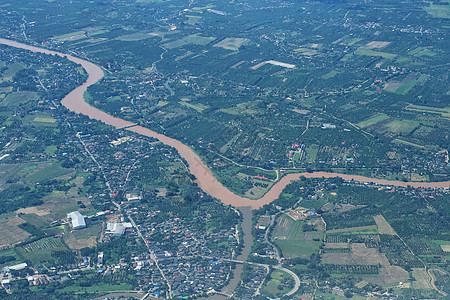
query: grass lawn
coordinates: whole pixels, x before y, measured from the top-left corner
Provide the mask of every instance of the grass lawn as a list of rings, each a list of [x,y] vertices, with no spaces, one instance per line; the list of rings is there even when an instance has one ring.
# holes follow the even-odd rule
[[[318,199],[307,199],[309,198],[304,199],[300,202],[300,206],[309,209],[316,209],[320,208],[325,204],[328,202],[328,198],[334,197],[335,199],[335,196],[325,196]]]
[[[49,116],[38,116],[36,117],[35,117],[33,121],[35,122],[48,123],[56,123],[56,119],[53,118]]]
[[[346,43],[348,44],[346,45],[351,46],[362,40],[362,38],[353,38]]]
[[[133,33],[128,35],[124,35],[117,38],[115,39],[122,41],[138,41],[154,37],[156,34],[149,33],[137,32],[138,33]]]

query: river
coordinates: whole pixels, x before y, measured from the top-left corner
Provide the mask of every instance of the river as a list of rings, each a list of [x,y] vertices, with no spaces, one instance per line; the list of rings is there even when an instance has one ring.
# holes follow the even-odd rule
[[[71,61],[81,65],[89,75],[87,81],[75,89],[62,99],[61,103],[67,108],[74,112],[83,114],[91,118],[102,122],[117,128],[122,128],[149,137],[155,138],[165,144],[175,148],[181,156],[186,160],[189,165],[189,171],[197,178],[196,182],[203,191],[220,200],[226,205],[231,205],[237,207],[249,207],[256,209],[275,200],[287,184],[294,180],[298,180],[302,176],[309,178],[322,178],[340,177],[346,180],[353,180],[361,182],[371,182],[383,185],[397,186],[406,187],[406,186],[430,188],[441,188],[450,187],[450,181],[442,182],[407,182],[378,179],[361,176],[336,173],[321,172],[288,174],[279,181],[261,198],[257,200],[253,200],[239,196],[233,193],[216,180],[210,169],[206,166],[199,156],[189,147],[174,139],[158,133],[142,126],[136,125],[129,121],[114,117],[88,104],[84,98],[84,94],[88,87],[100,81],[104,74],[101,68],[90,62],[76,57],[51,50],[40,48],[9,40],[0,38],[0,44],[8,45],[14,47],[41,53],[64,57]]]

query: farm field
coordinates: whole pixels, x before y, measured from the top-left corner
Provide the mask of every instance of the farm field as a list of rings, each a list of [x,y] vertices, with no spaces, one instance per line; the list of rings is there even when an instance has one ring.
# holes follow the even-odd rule
[[[34,265],[38,265],[42,263],[54,263],[56,258],[54,257],[54,253],[57,252],[70,253],[69,258],[72,254],[71,253],[61,238],[48,237],[29,243],[17,248],[18,252],[26,259],[30,261]]]
[[[0,103],[1,106],[18,106],[32,100],[37,100],[38,98],[37,94],[33,92],[15,92],[8,94]]]
[[[429,107],[417,105],[411,105],[411,104],[405,107],[406,110],[410,110],[414,111],[430,113],[435,114],[439,114],[443,116],[443,117],[450,118],[450,107],[442,108]]]
[[[310,257],[313,253],[317,253],[323,237],[323,232],[319,231],[303,231],[303,227],[307,221],[295,221],[283,214],[277,221],[277,225],[272,234],[272,239],[280,248],[285,258],[291,258],[300,257],[305,258]]]
[[[387,59],[392,59],[396,57],[398,55],[394,54],[385,52],[371,50],[363,47],[356,50],[355,53],[359,55],[372,56],[376,57],[378,56]]]
[[[357,124],[360,127],[365,128],[376,124],[385,120],[389,119],[389,116],[385,114],[380,114],[378,115],[377,115],[368,119]]]
[[[0,246],[11,246],[15,244],[24,240],[31,235],[31,234],[24,230],[18,227],[19,224],[25,223],[25,221],[19,217],[15,216],[2,215],[0,218],[0,224],[2,225],[0,229]]]
[[[221,41],[215,44],[214,47],[220,47],[229,50],[235,51],[239,50],[240,47],[247,44],[249,41],[248,39],[244,38],[226,38]]]

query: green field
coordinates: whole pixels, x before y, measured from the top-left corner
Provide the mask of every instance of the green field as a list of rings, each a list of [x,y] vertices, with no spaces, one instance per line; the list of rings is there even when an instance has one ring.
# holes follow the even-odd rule
[[[409,110],[421,112],[425,112],[430,113],[439,114],[444,117],[449,118],[450,118],[450,107],[440,108],[424,106],[414,105],[410,104],[404,109]]]
[[[198,34],[194,34],[185,37],[181,39],[169,42],[162,45],[164,47],[168,49],[172,49],[184,46],[184,45],[191,44],[202,45],[204,46],[211,42],[215,40],[215,38],[213,37],[205,37],[201,36]]]
[[[279,270],[273,270],[270,275],[270,279],[265,282],[262,289],[262,294],[268,297],[273,298],[280,297],[291,290],[290,285],[293,285],[293,280],[291,276],[287,273],[283,271]]]
[[[54,37],[57,39],[63,39],[78,35],[83,34],[84,34],[84,31],[75,31],[77,32],[72,32],[56,36]]]
[[[364,128],[368,127],[385,120],[389,119],[389,116],[383,113],[384,114],[379,114],[375,116],[363,121],[358,123],[357,126]]]
[[[73,231],[72,233],[78,241],[78,239],[87,239],[93,236],[97,236],[101,230],[102,226],[101,224],[97,224],[85,228],[83,229]]]
[[[201,104],[193,104],[181,101],[179,101],[179,104],[185,107],[187,107],[195,110],[200,113],[201,113],[207,108],[208,108],[207,106],[200,103]]]
[[[50,116],[36,116],[33,120],[33,122],[40,123],[50,124],[54,124],[56,123],[56,119],[55,119]]]
[[[140,32],[136,32],[138,33],[133,33],[128,35],[124,35],[116,38],[117,40],[124,41],[138,41],[150,38],[156,36],[156,34],[146,33]]]
[[[422,145],[417,144],[410,142],[402,140],[397,138],[392,141],[393,143],[406,145],[419,148],[424,148],[424,146]]]
[[[430,6],[424,8],[427,12],[429,14],[433,16],[433,17],[440,18],[449,19],[450,17],[450,6],[448,5],[440,5],[432,3],[433,2],[428,2]]]
[[[4,263],[0,263],[0,267],[15,265],[23,262],[23,258],[19,255],[15,249],[11,248],[11,249],[0,250],[0,259],[5,261]],[[6,259],[12,257],[16,258],[13,260]]]
[[[54,163],[54,164],[35,173],[26,178],[26,181],[30,183],[35,183],[40,182],[58,177],[69,173],[73,171],[73,169],[63,168],[60,163]]]
[[[396,119],[386,124],[386,126],[390,132],[392,132],[398,134],[406,135],[410,133],[415,129],[420,126],[420,123],[416,121],[408,120],[402,120]]]
[[[40,263],[45,262],[53,261],[52,255],[52,251],[68,251],[69,249],[65,244],[62,239],[58,238],[50,237],[46,237],[48,238],[43,238],[34,242],[27,244],[17,248],[18,252],[26,259],[30,261],[34,266]]]
[[[229,50],[236,51],[240,49],[238,48],[249,43],[249,40],[245,38],[226,38],[213,46],[215,47],[220,47]]]
[[[257,114],[260,110],[257,106],[261,101],[257,100],[256,101],[246,102],[238,104],[236,107],[219,109],[222,112],[227,113],[233,115],[244,115],[242,114],[249,115],[253,115]]]
[[[31,100],[36,100],[39,98],[35,92],[15,92],[8,94],[4,100],[0,102],[1,107],[2,106],[18,106]]]
[[[319,150],[319,146],[315,144],[311,144],[313,145],[308,146],[306,150],[307,156],[307,162],[309,163],[313,163],[316,161],[318,152]]]
[[[388,59],[392,59],[396,57],[398,55],[394,54],[385,52],[376,51],[361,47],[356,50],[355,53],[359,55],[370,56],[377,56]]]
[[[361,38],[353,38],[347,42],[347,44],[348,46],[352,46],[362,40],[364,39]]]
[[[187,36],[184,38],[184,42],[185,41],[188,43],[205,46],[216,39],[215,37],[205,37],[201,36],[198,34],[194,34]]]
[[[331,70],[331,71],[321,76],[322,79],[329,79],[333,77],[339,73],[339,72],[335,70]]]
[[[47,146],[44,151],[45,154],[49,155],[53,155],[55,154],[57,150],[57,146],[53,145],[49,145],[51,146]]]
[[[336,233],[355,234],[378,234],[377,227],[376,225],[371,225],[369,226],[353,227],[336,229],[332,230],[327,230],[327,233],[331,234]]]
[[[1,74],[3,78],[4,77],[12,77],[19,71],[25,68],[22,64],[18,63],[14,63],[9,65],[8,65],[7,69]]]
[[[83,292],[90,293],[101,292],[116,291],[120,291],[131,290],[133,285],[129,284],[124,284],[112,285],[104,283],[100,283],[87,287],[75,286],[71,286],[63,288],[60,292],[78,292],[85,293]]]
[[[390,88],[388,83],[385,89],[390,92],[402,95],[406,95],[414,86],[418,84],[422,84],[426,81],[428,76],[423,74],[422,74],[416,79],[410,80],[406,82],[402,82],[399,86],[391,87]]]
[[[307,223],[307,221],[295,221],[286,215],[282,215],[277,221],[277,225],[272,235],[272,239],[280,248],[285,258],[293,258],[297,257],[308,258],[314,253],[318,253],[324,234],[322,231],[311,231],[303,232],[303,225]],[[312,240],[317,239],[319,240]]]

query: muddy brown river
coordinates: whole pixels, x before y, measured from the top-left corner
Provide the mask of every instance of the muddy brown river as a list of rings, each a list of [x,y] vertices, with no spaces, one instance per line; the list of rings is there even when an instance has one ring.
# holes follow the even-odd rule
[[[210,170],[193,150],[179,141],[138,125],[134,126],[134,123],[118,118],[114,117],[88,104],[84,98],[84,94],[88,87],[100,81],[104,74],[101,68],[90,62],[73,56],[50,50],[32,46],[10,40],[0,38],[0,44],[6,45],[35,52],[59,56],[64,57],[71,61],[81,65],[85,69],[89,76],[86,82],[81,85],[68,94],[61,102],[65,107],[74,112],[83,114],[93,119],[98,120],[119,129],[126,127],[125,129],[139,134],[157,139],[167,145],[174,147],[184,159],[188,162],[190,171],[197,179],[197,183],[202,190],[212,196],[220,200],[226,205],[231,205],[237,207],[249,207],[256,209],[275,200],[287,184],[294,180],[298,180],[302,176],[309,178],[322,178],[340,177],[346,180],[353,180],[361,182],[371,182],[383,185],[407,187],[406,186],[430,188],[445,188],[450,187],[450,181],[442,182],[413,182],[393,181],[346,174],[321,172],[288,174],[279,181],[261,198],[257,200],[253,200],[234,194],[220,183],[216,179]]]

